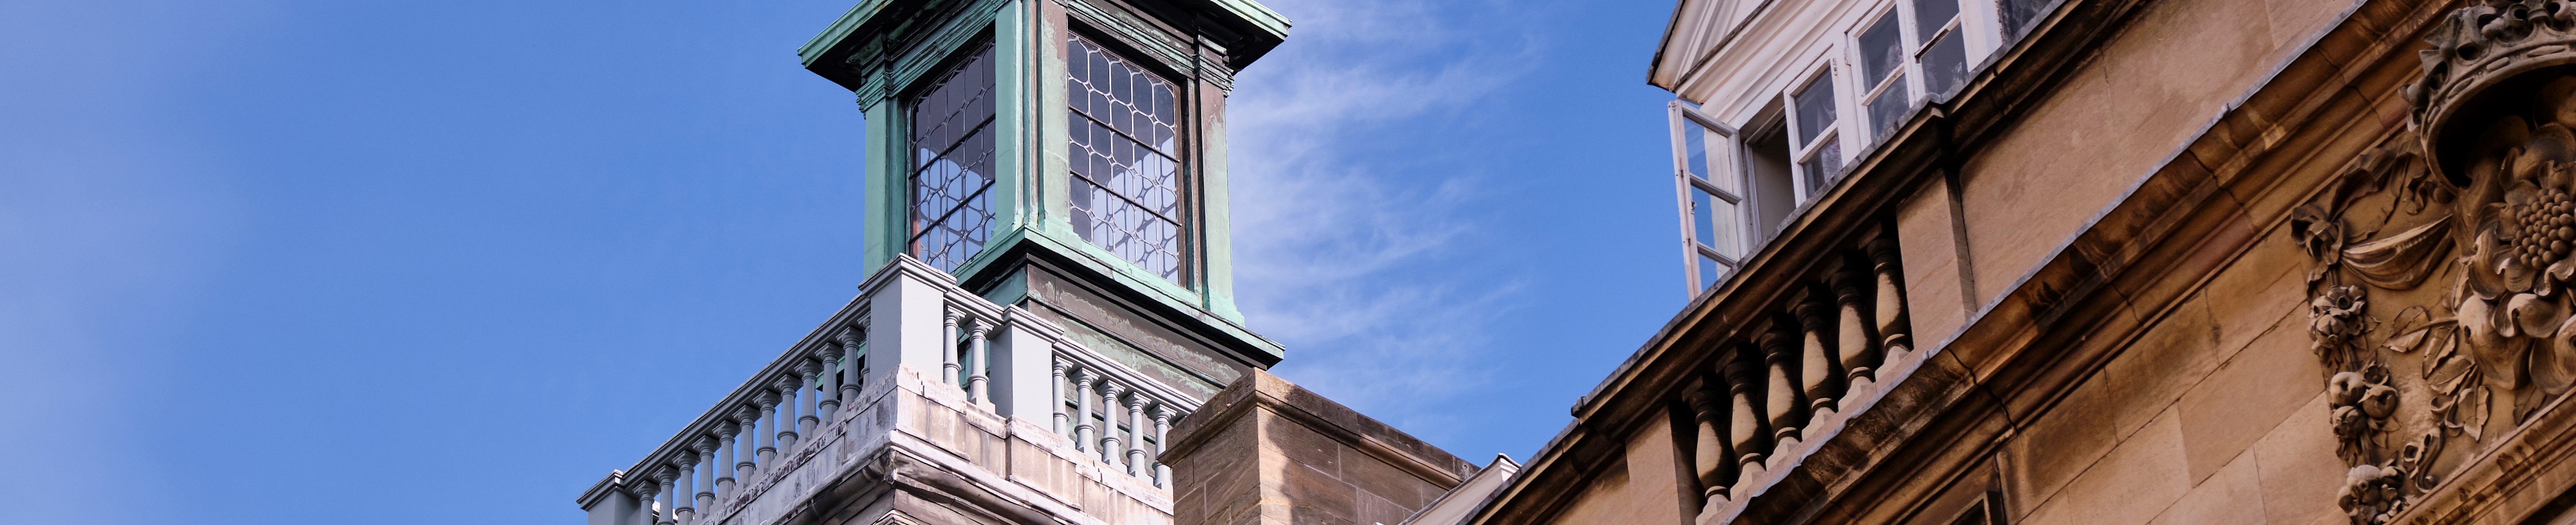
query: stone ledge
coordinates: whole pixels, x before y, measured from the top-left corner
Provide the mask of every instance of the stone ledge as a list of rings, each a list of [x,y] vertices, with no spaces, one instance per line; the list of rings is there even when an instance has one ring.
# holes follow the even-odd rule
[[[1265,408],[1284,417],[1292,418],[1336,440],[1427,480],[1453,487],[1481,468],[1405,433],[1265,371],[1256,370],[1201,405],[1200,410],[1174,423],[1169,435],[1179,436],[1158,459],[1169,466],[1190,455],[1214,436],[1197,432],[1201,427],[1221,428],[1257,408]]]

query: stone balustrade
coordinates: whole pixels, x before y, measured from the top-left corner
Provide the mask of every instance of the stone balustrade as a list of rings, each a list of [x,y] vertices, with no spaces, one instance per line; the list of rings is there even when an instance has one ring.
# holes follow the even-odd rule
[[[1167,436],[1173,422],[1188,414],[1197,403],[1157,382],[1144,379],[1125,367],[1110,365],[1099,355],[1073,346],[1073,351],[1058,352],[1051,367],[1057,398],[1064,400],[1055,407],[1052,429],[1071,438],[1079,450],[1095,452],[1103,462],[1122,467],[1127,474],[1150,480],[1154,486],[1167,488],[1171,470],[1157,460],[1168,443]]]
[[[793,508],[799,493],[815,490],[890,446],[921,445],[905,457],[960,458],[949,470],[980,470],[1058,500],[1097,500],[1099,494],[1121,494],[1139,523],[1169,523],[1169,469],[1156,461],[1172,421],[1197,408],[1199,401],[1143,376],[1066,337],[1063,330],[1015,306],[998,305],[954,285],[954,279],[905,256],[869,280],[857,298],[634,465],[611,474],[580,497],[593,525],[759,525],[777,516],[744,516],[745,509]],[[795,488],[788,497],[771,494],[782,484]],[[1027,451],[989,444],[1026,444]]]
[[[1900,381],[1920,364],[1911,339],[1901,269],[1894,239],[1882,235],[1836,254],[1771,305],[1766,316],[1749,321],[1689,386],[1674,394],[1676,405],[1686,407],[1693,434],[1688,451],[1706,502],[1700,523],[1725,522],[1749,499],[1779,481],[1822,442],[1834,436],[1850,418],[1871,407],[1884,386]]]
[[[823,421],[836,421],[840,407],[851,404],[867,383],[865,324],[847,315],[853,309],[844,308],[844,313],[789,349],[637,463],[615,475],[623,492],[631,494],[647,515],[633,525],[661,524],[693,525],[719,502],[732,500],[744,494],[744,487],[765,473],[774,471],[783,454],[793,454]]]

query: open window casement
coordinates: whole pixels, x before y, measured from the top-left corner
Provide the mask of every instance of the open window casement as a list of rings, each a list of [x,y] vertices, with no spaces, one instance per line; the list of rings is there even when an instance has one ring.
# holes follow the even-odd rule
[[[1735,129],[1716,122],[1679,101],[1668,103],[1677,203],[1680,217],[1686,284],[1692,296],[1733,274],[1741,265],[1753,242],[1747,219],[1754,205],[1748,193],[1749,184],[1737,155],[1741,149]]]

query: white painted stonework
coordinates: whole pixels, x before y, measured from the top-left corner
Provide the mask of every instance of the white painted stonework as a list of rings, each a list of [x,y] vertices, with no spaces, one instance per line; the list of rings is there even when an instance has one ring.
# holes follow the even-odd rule
[[[1065,337],[1062,330],[1012,307],[997,306],[950,284],[952,278],[906,257],[882,270],[862,287],[865,293],[754,378],[635,466],[612,473],[580,497],[590,525],[767,525],[817,523],[923,523],[1050,522],[1109,525],[1165,525],[1173,520],[1167,472],[1151,461],[1171,420],[1197,408],[1197,401],[1116,365]],[[726,435],[742,439],[737,423],[764,406],[776,406],[779,414],[752,418],[758,442],[746,442],[733,451],[755,465],[723,469]],[[1083,413],[1135,431],[1103,435]],[[855,347],[857,371],[830,372]],[[1067,374],[1087,380],[1074,392],[1061,391]],[[942,352],[942,339],[962,340],[957,353]],[[943,374],[963,369],[963,381],[942,381]],[[798,402],[787,402],[786,392],[805,394]],[[809,421],[799,427],[770,421]],[[781,450],[761,453],[774,440]]]

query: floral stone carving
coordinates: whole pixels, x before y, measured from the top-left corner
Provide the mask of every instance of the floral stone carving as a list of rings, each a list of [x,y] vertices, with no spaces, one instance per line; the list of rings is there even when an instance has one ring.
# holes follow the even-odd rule
[[[2326,369],[2325,385],[2339,457],[2350,467],[2337,500],[2355,525],[2379,525],[2395,518],[2469,456],[2444,450],[2480,451],[2483,440],[2522,423],[2533,410],[2576,386],[2576,281],[2576,44],[2576,2],[2530,0],[2485,2],[2453,11],[2434,25],[2422,77],[2405,94],[2416,106],[2409,133],[2384,140],[2290,218],[2288,236],[2308,262],[2310,346]]]
[[[2344,487],[2338,491],[2337,501],[2354,523],[2385,523],[2406,508],[2406,498],[2402,488],[2407,477],[2403,469],[2394,467],[2382,467],[2364,464],[2352,467],[2348,472]]]
[[[2576,77],[2559,77],[2531,91],[2544,96],[2525,111],[2494,117],[2480,133],[2458,178],[2428,167],[2409,140],[2395,140],[2364,160],[2318,202],[2298,210],[2290,225],[2292,239],[2311,260],[2309,326],[2312,349],[2328,369],[2327,390],[2339,455],[2353,468],[2341,501],[2356,524],[2376,525],[2405,509],[2405,499],[2434,486],[2446,447],[2484,439],[2493,420],[2513,424],[2538,404],[2576,385],[2576,282],[2576,131]]]

